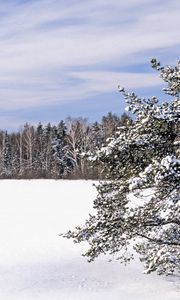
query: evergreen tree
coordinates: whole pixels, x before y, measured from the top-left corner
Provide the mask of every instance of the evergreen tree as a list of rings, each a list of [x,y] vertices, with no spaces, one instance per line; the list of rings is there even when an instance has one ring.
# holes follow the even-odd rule
[[[42,177],[45,175],[44,172],[44,168],[45,154],[46,144],[44,140],[44,130],[43,126],[40,121],[36,129],[35,134],[35,162],[36,160],[35,168],[35,172],[37,177]]]
[[[67,129],[65,124],[64,121],[61,121],[58,125],[52,141],[53,153],[56,162],[57,170],[57,176],[63,177],[68,175],[72,170],[74,166],[74,165],[71,159],[70,159],[68,150],[69,146],[67,143],[67,132],[66,134]]]
[[[144,263],[146,274],[155,271],[159,274],[169,274],[180,270],[180,180],[179,138],[180,132],[180,100],[179,96],[180,88],[180,64],[176,67],[162,67],[154,58],[151,65],[160,72],[160,76],[167,84],[166,93],[174,96],[173,100],[160,104],[157,98],[141,99],[133,93],[126,93],[124,88],[119,87],[128,104],[128,108],[135,116],[135,121],[128,126],[121,127],[115,135],[109,139],[108,144],[104,146],[93,156],[92,160],[101,162],[106,174],[107,180],[100,183],[97,187],[98,195],[94,202],[95,215],[90,215],[83,226],[79,226],[73,231],[69,231],[61,236],[68,238],[73,238],[75,242],[87,241],[91,248],[84,254],[90,262],[103,253],[116,254],[118,259],[126,263],[133,258],[134,250],[139,254],[141,259]]]
[[[46,177],[51,177],[52,166],[53,158],[52,140],[52,127],[50,123],[48,123],[45,127],[45,128],[43,132],[43,136],[44,152],[44,158],[43,169]]]
[[[102,145],[104,140],[104,136],[103,131],[101,124],[96,121],[92,125],[91,132],[92,130],[91,139],[92,140],[91,143],[92,147],[91,150],[92,152],[94,148],[100,148]]]
[[[4,134],[3,139],[3,167],[2,174],[6,177],[11,177],[12,173],[12,157],[11,146],[8,134],[7,135],[7,130]]]

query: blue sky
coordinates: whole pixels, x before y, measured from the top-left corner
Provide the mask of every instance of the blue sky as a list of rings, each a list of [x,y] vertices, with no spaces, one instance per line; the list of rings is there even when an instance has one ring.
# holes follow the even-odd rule
[[[55,123],[69,116],[76,117],[81,116],[93,121],[110,111],[120,114],[124,111],[124,102],[117,90],[118,84],[125,86],[127,90],[136,92],[142,96],[163,95],[159,92],[162,87],[162,83],[157,74],[149,67],[151,58],[156,57],[165,65],[175,64],[180,58],[180,36],[179,32],[180,26],[180,0],[174,0],[110,0],[12,0],[0,1],[0,129],[16,130],[26,122],[33,124],[50,122]]]

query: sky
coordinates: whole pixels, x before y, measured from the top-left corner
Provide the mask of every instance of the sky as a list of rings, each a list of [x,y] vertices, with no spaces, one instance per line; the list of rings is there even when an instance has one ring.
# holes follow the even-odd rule
[[[124,86],[129,91],[133,91],[144,98],[156,95],[162,98],[162,82],[156,72],[151,69],[150,61],[154,56],[164,65],[175,65],[180,58],[179,52],[180,46],[180,0],[110,0],[0,0],[0,129],[17,130],[25,123],[36,124],[41,121],[44,125],[49,122],[54,124],[70,116],[74,118],[79,117],[87,118],[91,122],[98,120],[110,111],[120,116],[124,111],[125,103],[122,97],[118,92],[118,85]]]

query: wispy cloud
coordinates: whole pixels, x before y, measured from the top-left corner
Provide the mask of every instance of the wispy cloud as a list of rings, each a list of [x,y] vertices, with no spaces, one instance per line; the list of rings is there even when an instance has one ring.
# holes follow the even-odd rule
[[[140,64],[147,64],[152,56],[157,56],[165,63],[174,63],[178,58],[180,42],[179,30],[180,26],[180,2],[176,0],[158,2],[154,0],[128,0],[124,1],[108,0],[89,0],[85,1],[63,0],[44,0],[28,1],[9,0],[0,2],[0,109],[9,111],[23,108],[38,107],[45,105],[61,104],[68,101],[85,100],[92,95],[97,95],[97,99],[104,93],[116,88],[118,82],[130,88],[151,87],[161,84],[156,75],[142,72],[137,74],[133,70],[133,66]],[[125,67],[132,68],[132,71],[124,72]]]

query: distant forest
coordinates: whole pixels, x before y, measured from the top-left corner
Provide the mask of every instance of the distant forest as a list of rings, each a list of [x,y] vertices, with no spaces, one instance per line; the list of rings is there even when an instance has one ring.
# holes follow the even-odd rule
[[[27,123],[16,133],[9,133],[6,131],[0,131],[0,178],[3,179],[9,178],[16,179],[50,178],[59,179],[98,179],[103,178],[103,171],[100,165],[94,165],[84,154],[96,152],[100,148],[107,143],[108,138],[116,134],[116,131],[121,129],[122,126],[129,126],[132,122],[131,118],[125,114],[118,116],[109,112],[106,116],[103,116],[100,122],[88,123],[86,119],[80,118],[69,118],[65,121],[60,121],[56,126],[49,123],[45,126],[40,123],[35,127]]]

